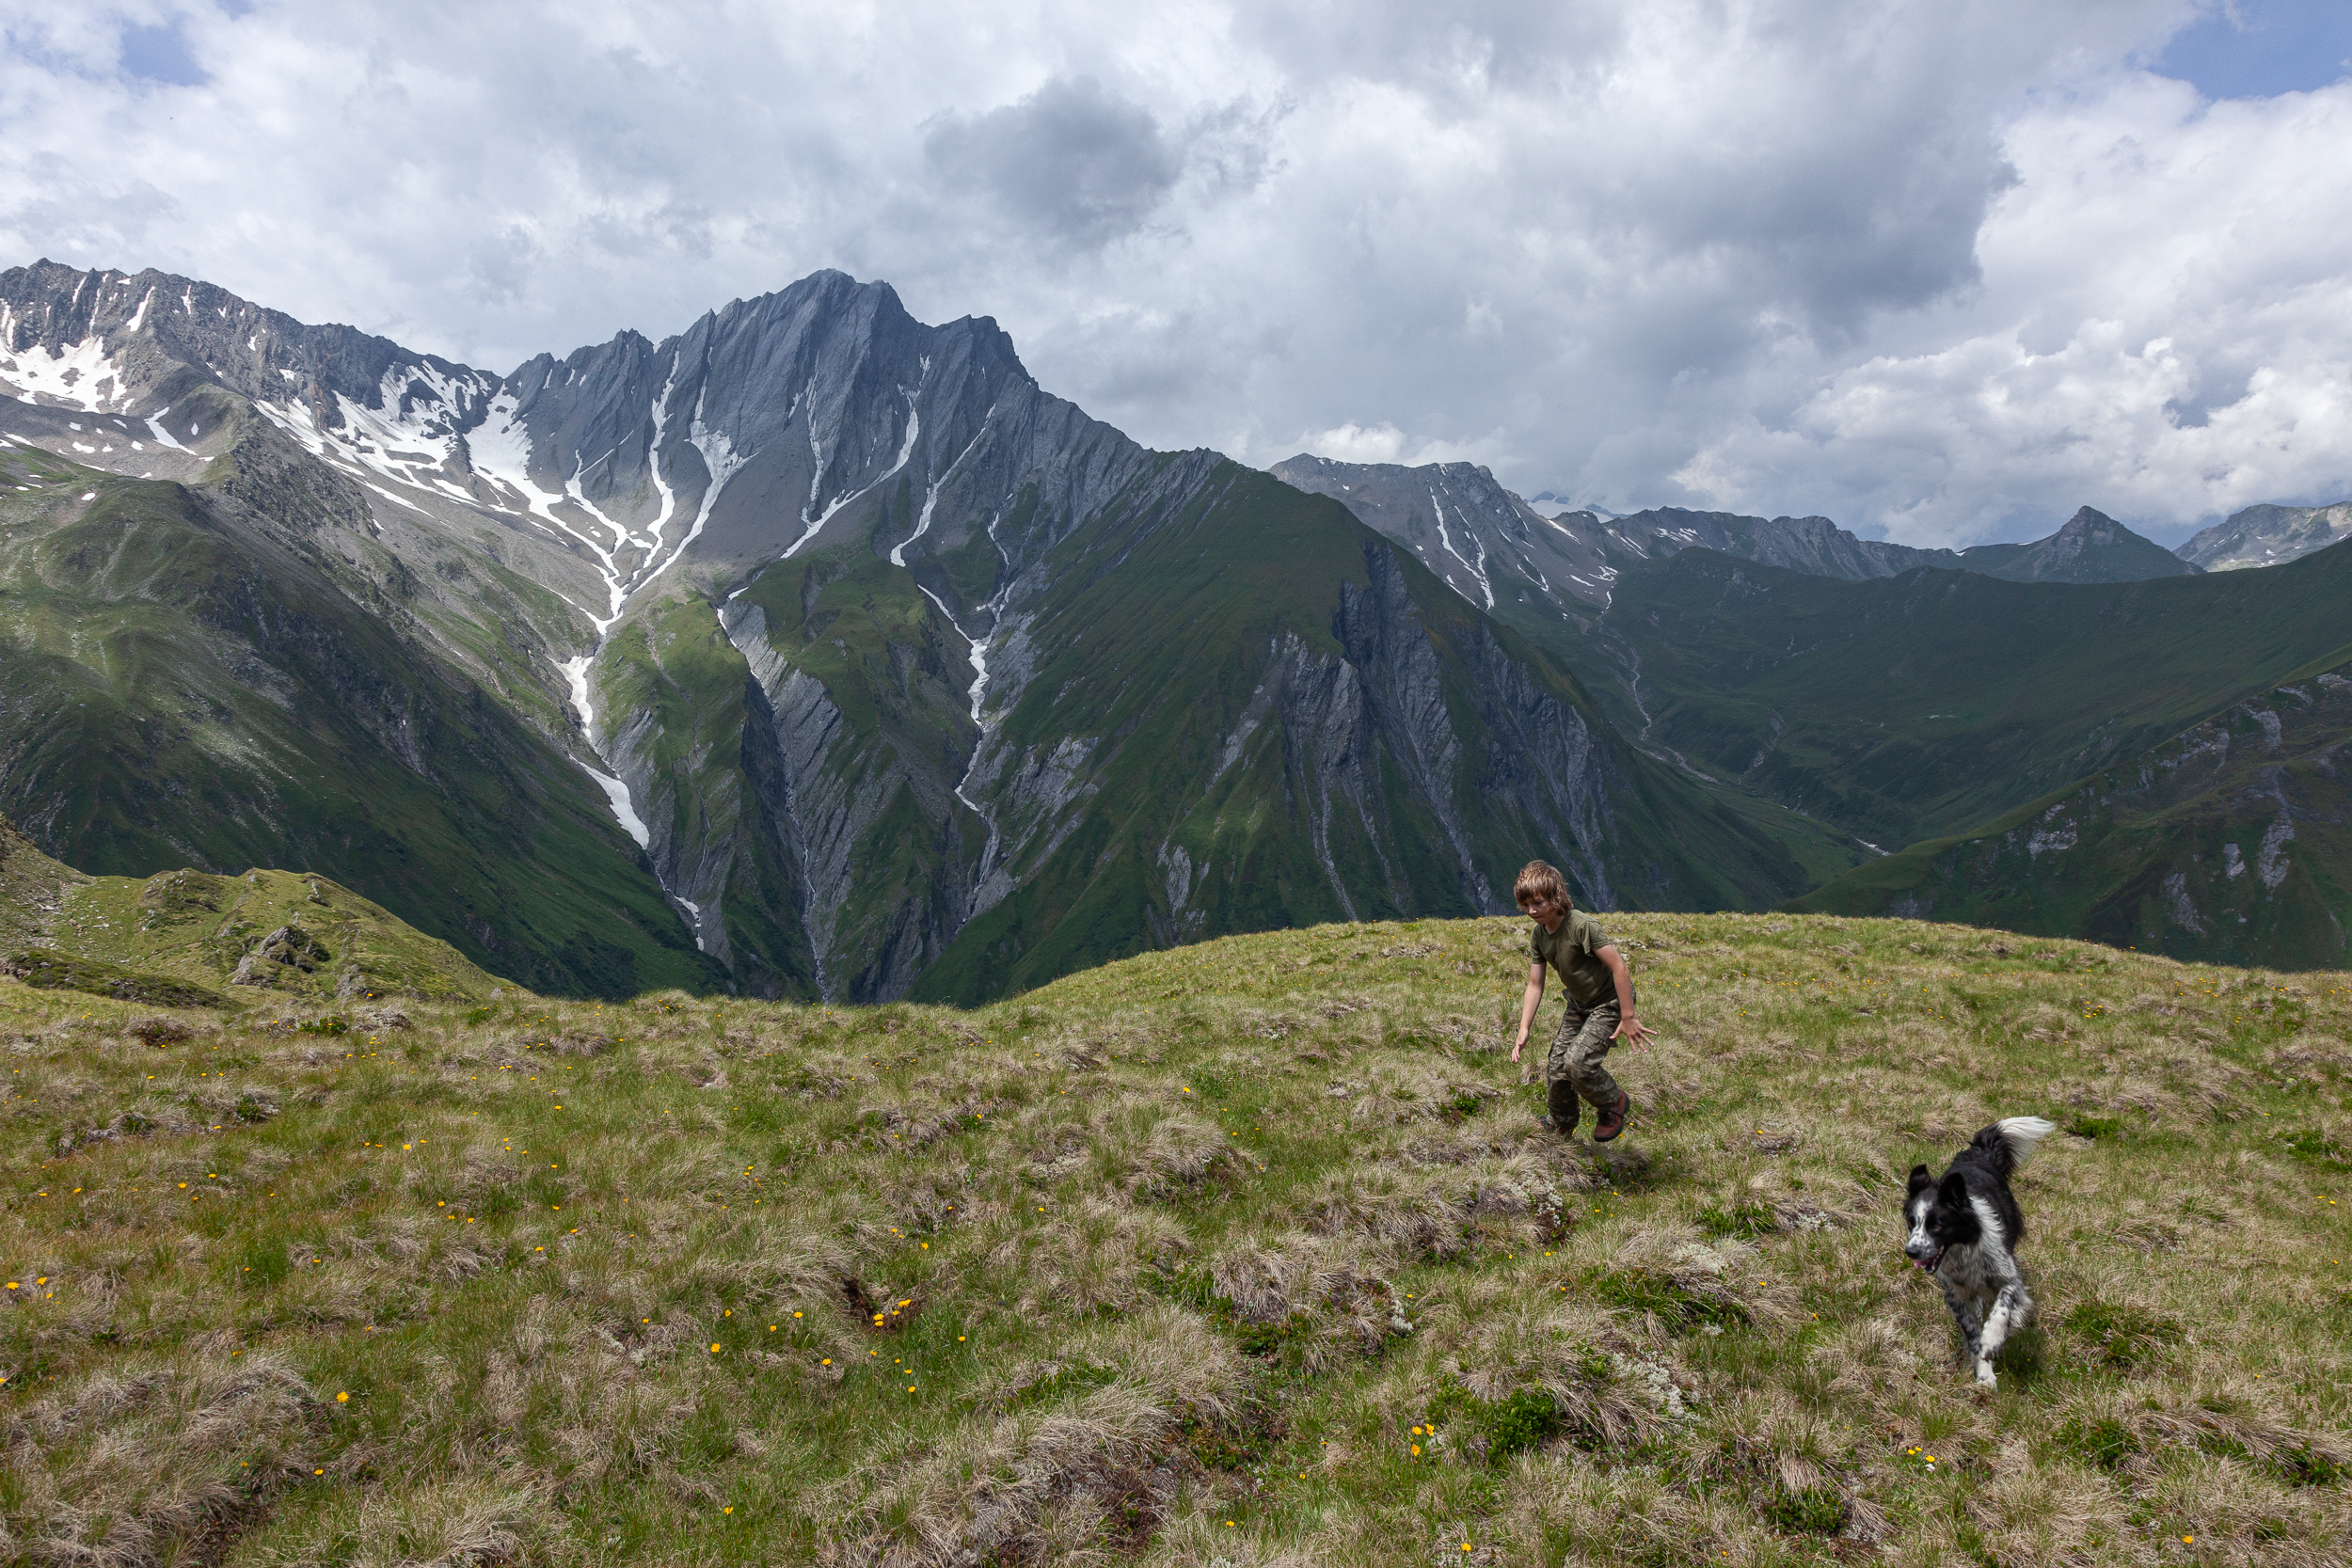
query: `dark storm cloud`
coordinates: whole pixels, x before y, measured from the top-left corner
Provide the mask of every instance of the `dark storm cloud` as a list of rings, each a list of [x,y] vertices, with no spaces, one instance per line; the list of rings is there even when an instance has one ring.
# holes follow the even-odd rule
[[[1181,172],[1182,159],[1148,109],[1108,92],[1094,78],[1057,78],[1014,103],[970,117],[950,112],[930,124],[923,140],[925,156],[951,202],[969,193],[1016,222],[1065,245],[1089,250],[1135,230],[1168,195]]]

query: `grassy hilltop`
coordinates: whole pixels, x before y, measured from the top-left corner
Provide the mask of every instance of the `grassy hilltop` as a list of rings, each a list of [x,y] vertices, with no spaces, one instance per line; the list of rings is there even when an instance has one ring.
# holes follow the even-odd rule
[[[241,1011],[161,1009],[0,981],[6,1193],[0,1233],[0,1556],[38,1563],[1268,1563],[2336,1562],[2351,1535],[2352,976],[2234,971],[1950,927],[1820,917],[1616,916],[1661,1040],[1618,1061],[1640,1115],[1606,1154],[1541,1133],[1502,1033],[1525,969],[1521,921],[1326,927],[1148,954],[972,1013],[906,1005],[850,1009],[688,999],[361,1003],[270,993]],[[1979,1398],[1955,1366],[1941,1296],[1898,1252],[1902,1176],[1994,1117],[2026,1111],[2065,1126],[2019,1180],[2042,1324],[2010,1344],[1997,1394]]]

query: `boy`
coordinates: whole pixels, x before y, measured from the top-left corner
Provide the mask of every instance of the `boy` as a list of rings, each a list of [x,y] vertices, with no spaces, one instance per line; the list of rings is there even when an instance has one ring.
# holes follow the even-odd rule
[[[1619,1036],[1637,1048],[1651,1036],[1635,1015],[1632,981],[1624,959],[1591,915],[1573,910],[1561,872],[1540,860],[1524,867],[1514,883],[1517,904],[1534,920],[1531,947],[1533,961],[1511,1059],[1518,1062],[1545,991],[1547,965],[1558,971],[1566,993],[1566,1008],[1545,1062],[1549,1126],[1564,1136],[1573,1132],[1581,1117],[1579,1098],[1591,1101],[1599,1115],[1593,1135],[1596,1142],[1613,1141],[1624,1129],[1630,1100],[1607,1071],[1602,1059]]]

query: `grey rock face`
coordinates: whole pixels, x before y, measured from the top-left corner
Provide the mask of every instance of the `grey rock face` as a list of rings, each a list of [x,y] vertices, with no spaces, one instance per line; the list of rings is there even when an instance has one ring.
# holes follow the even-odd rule
[[[2028,544],[2000,544],[1974,546],[1960,553],[1960,564],[1964,569],[2012,581],[2117,582],[2197,574],[2202,568],[2166,550],[2110,517],[2085,505],[2055,535]]]
[[[2223,571],[2280,564],[2352,538],[2352,500],[2321,506],[2306,507],[2262,505],[2246,508],[2193,536],[2175,552],[2185,561],[2206,571]]]
[[[1415,466],[1352,464],[1300,453],[1267,470],[1293,486],[1338,499],[1368,526],[1396,541],[1470,602],[1492,612],[1515,604],[1547,610],[1553,615],[1605,607],[1615,572],[1605,540],[1585,518],[1549,519],[1497,482],[1487,467],[1462,463]]]
[[[1613,909],[1618,900],[1597,850],[1612,837],[1607,810],[1609,791],[1625,781],[1604,766],[1585,720],[1572,706],[1538,688],[1527,667],[1510,656],[1483,623],[1474,625],[1468,652],[1481,676],[1470,689],[1483,747],[1468,756],[1438,689],[1435,649],[1388,553],[1368,547],[1364,553],[1371,585],[1362,594],[1346,594],[1337,632],[1362,678],[1369,714],[1394,755],[1412,758],[1419,793],[1432,803],[1460,863],[1463,896],[1481,912],[1504,913],[1515,906],[1476,863],[1467,819],[1474,813],[1489,820],[1518,816],[1536,825],[1535,841],[1557,846],[1591,908]]]
[[[1694,546],[1811,575],[1855,580],[1888,578],[1923,566],[1960,565],[1958,553],[1862,539],[1821,516],[1763,518],[1725,513],[1657,507],[1606,522],[1592,522],[1615,548],[1646,560],[1664,559]]]

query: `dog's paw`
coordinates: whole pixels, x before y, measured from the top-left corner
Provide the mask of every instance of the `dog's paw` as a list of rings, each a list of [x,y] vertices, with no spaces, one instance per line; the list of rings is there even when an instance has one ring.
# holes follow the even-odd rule
[[[1994,1390],[1997,1386],[1996,1375],[1990,1362],[1979,1362],[1975,1369],[1976,1385],[1981,1390]]]

